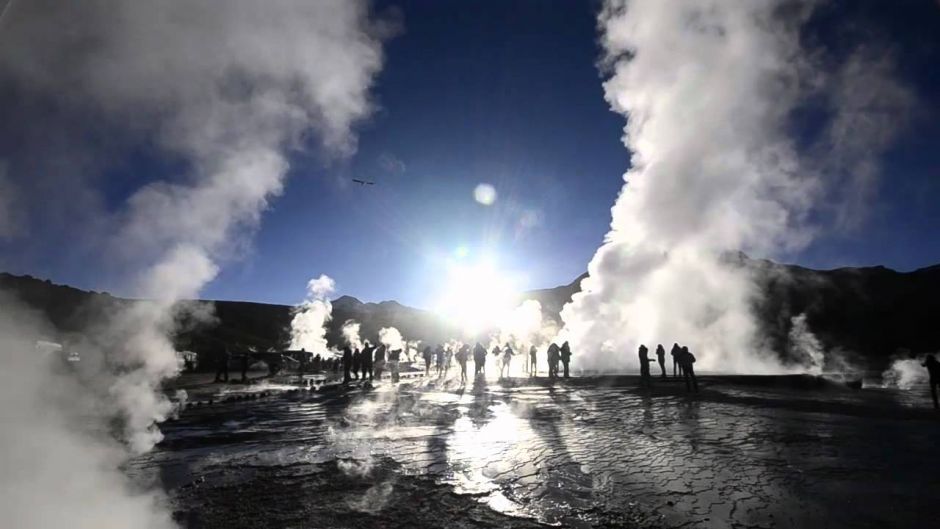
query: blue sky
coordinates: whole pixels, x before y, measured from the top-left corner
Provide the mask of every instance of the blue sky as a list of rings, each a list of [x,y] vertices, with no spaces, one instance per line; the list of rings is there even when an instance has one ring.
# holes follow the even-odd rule
[[[515,272],[519,288],[540,288],[566,284],[583,272],[607,230],[613,203],[630,160],[621,140],[623,118],[609,110],[601,88],[594,2],[499,1],[487,2],[379,2],[378,12],[395,6],[404,30],[385,45],[386,61],[373,92],[378,111],[358,129],[358,150],[351,158],[325,164],[313,154],[295,153],[285,193],[272,203],[245,254],[229,262],[204,292],[205,298],[294,303],[303,298],[306,281],[324,272],[336,280],[339,293],[375,301],[389,299],[427,308],[440,284],[446,261],[464,247],[470,260],[491,255],[502,269]],[[820,18],[813,32],[828,45],[837,48],[844,39],[866,33],[894,47],[900,74],[918,96],[917,118],[883,159],[882,183],[864,221],[850,230],[827,231],[808,248],[785,259],[810,267],[825,268],[881,264],[904,271],[940,262],[940,119],[940,9],[935,1],[870,2],[839,2]],[[0,242],[2,268],[97,290],[116,288],[108,268],[94,252],[62,251],[62,245],[78,244],[65,228],[39,227],[32,239]],[[102,180],[103,202],[118,205],[141,184],[179,167],[144,146],[121,146]],[[0,156],[16,159],[15,126],[1,126]],[[497,202],[486,207],[473,200],[473,189],[482,182],[497,189]],[[376,182],[372,187],[352,184],[352,177]]]

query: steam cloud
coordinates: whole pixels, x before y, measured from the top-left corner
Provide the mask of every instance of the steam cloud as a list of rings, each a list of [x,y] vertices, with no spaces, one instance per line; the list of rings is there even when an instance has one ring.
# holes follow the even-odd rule
[[[884,370],[881,376],[884,387],[888,387],[908,390],[917,385],[924,384],[928,382],[927,370],[922,366],[927,355],[921,355],[912,358],[909,353],[906,354],[894,355],[888,368]]]
[[[805,314],[800,314],[791,319],[791,328],[789,333],[790,357],[796,359],[799,364],[806,366],[808,374],[820,375],[824,366],[825,353],[821,343],[809,329]]]
[[[394,327],[385,327],[380,329],[378,334],[379,342],[384,344],[391,350],[401,349],[404,350],[406,346],[405,342],[400,332]]]
[[[499,318],[500,324],[498,332],[491,337],[489,347],[509,343],[516,352],[527,352],[528,347],[532,345],[539,347],[549,342],[557,333],[557,328],[551,320],[543,321],[542,311],[540,301],[529,299],[522,302],[503,317]]]
[[[580,365],[589,368],[635,367],[637,345],[679,342],[690,346],[702,368],[734,372],[777,372],[786,369],[763,342],[751,308],[757,294],[747,269],[731,267],[721,258],[728,252],[744,251],[769,256],[801,249],[812,239],[816,229],[807,220],[823,197],[842,204],[860,186],[853,177],[870,180],[877,170],[875,159],[890,141],[897,126],[883,119],[883,108],[905,109],[907,92],[890,78],[891,68],[884,58],[873,68],[866,53],[855,53],[835,76],[827,76],[800,47],[800,28],[812,12],[813,3],[795,4],[783,0],[727,1],[672,0],[611,1],[606,4],[599,18],[610,77],[603,86],[611,109],[629,118],[623,140],[632,153],[632,167],[624,176],[625,184],[612,210],[611,229],[589,265],[590,277],[582,282],[582,291],[563,309],[564,333],[583,354]],[[825,161],[799,151],[787,132],[794,112],[807,95],[827,94],[835,117],[816,153],[828,153]],[[860,121],[867,124],[848,136],[846,128]],[[873,111],[875,93],[885,106]],[[865,82],[861,95],[850,93]]]
[[[3,474],[0,478],[0,508],[5,526],[23,528],[73,527],[77,529],[136,527],[151,529],[175,528],[160,492],[135,490],[124,475],[116,469],[126,457],[126,448],[109,434],[107,418],[100,415],[100,401],[85,384],[98,379],[87,380],[84,373],[65,373],[58,352],[45,352],[36,349],[36,339],[53,335],[54,331],[36,315],[0,291],[0,361],[5,366],[0,372],[0,396],[4,403],[0,416],[0,450],[3,454]],[[82,363],[94,361],[93,357],[83,354]]]
[[[327,344],[326,334],[327,330],[326,326],[331,319],[332,306],[328,297],[335,289],[335,283],[329,276],[323,275],[309,281],[307,286],[308,297],[297,309],[291,323],[291,340],[290,349],[296,350],[305,349],[309,352],[326,356],[330,354]]]
[[[362,343],[360,335],[360,330],[361,324],[353,320],[347,320],[342,327],[342,333],[348,345],[353,348],[362,348]]]
[[[196,297],[203,286],[214,278],[222,262],[244,251],[246,240],[271,200],[281,194],[290,150],[320,145],[326,157],[348,155],[357,146],[350,128],[371,113],[368,90],[382,63],[381,41],[390,28],[371,21],[364,2],[341,0],[275,2],[184,0],[149,2],[106,0],[64,3],[40,0],[16,3],[5,12],[0,33],[0,80],[35,99],[53,101],[58,109],[158,150],[176,163],[178,175],[140,187],[117,211],[103,212],[93,225],[112,235],[106,255],[127,268],[134,296],[150,300],[107,315],[87,329],[81,369],[100,368],[95,386],[105,383],[106,394],[78,387],[74,399],[98,402],[78,410],[36,397],[36,387],[44,387],[49,379],[43,370],[25,365],[16,384],[2,384],[0,399],[23,402],[23,414],[4,422],[4,433],[0,450],[30,464],[29,471],[3,473],[4,500],[16,501],[2,510],[12,526],[27,528],[66,525],[81,527],[169,527],[173,525],[148,496],[138,497],[126,490],[117,466],[124,453],[102,436],[75,435],[77,412],[119,415],[127,446],[134,452],[145,451],[162,438],[155,424],[167,418],[174,408],[159,390],[159,383],[179,370],[171,338],[180,314],[179,301]],[[16,214],[5,201],[0,206],[0,238],[14,233]],[[3,341],[3,360],[29,355],[20,342]],[[14,184],[27,181],[7,172],[0,183],[22,195],[31,188]],[[76,180],[92,185],[101,175],[64,174],[66,189]],[[55,501],[58,520],[35,502]],[[105,153],[87,152],[82,157],[106,159]],[[3,320],[13,315],[4,305]],[[88,164],[100,170],[106,163]]]

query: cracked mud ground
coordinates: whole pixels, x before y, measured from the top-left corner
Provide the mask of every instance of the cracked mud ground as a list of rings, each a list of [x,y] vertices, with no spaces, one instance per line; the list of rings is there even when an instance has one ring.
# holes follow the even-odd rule
[[[341,391],[303,392],[187,410],[180,419],[164,426],[166,438],[158,450],[133,462],[130,469],[140,480],[151,479],[167,491],[181,525],[189,528],[496,527],[534,527],[546,524],[577,527],[928,527],[936,523],[936,498],[940,498],[940,415],[912,407],[909,396],[877,390],[853,391],[829,384],[805,384],[805,379],[773,377],[704,377],[702,394],[688,398],[675,381],[661,382],[649,393],[637,390],[634,377],[579,378],[553,385],[521,379],[467,386],[420,381]]]

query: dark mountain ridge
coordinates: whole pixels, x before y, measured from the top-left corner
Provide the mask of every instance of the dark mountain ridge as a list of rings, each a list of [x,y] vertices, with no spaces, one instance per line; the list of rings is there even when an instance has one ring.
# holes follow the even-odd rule
[[[754,301],[754,310],[773,349],[787,355],[792,317],[805,313],[809,327],[826,349],[839,349],[865,361],[870,368],[882,368],[899,348],[907,349],[914,353],[940,351],[940,264],[905,273],[883,267],[849,268],[818,270],[754,259],[739,254],[727,259],[729,265],[743,267],[751,273],[761,295]],[[238,301],[208,300],[214,306],[215,322],[189,325],[174,338],[179,348],[203,352],[223,344],[233,348],[282,349],[288,346],[290,323],[294,310],[292,306]],[[435,343],[458,336],[457,328],[436,313],[402,305],[394,301],[364,302],[350,296],[341,296],[332,302],[333,310],[327,333],[328,344],[335,347],[343,344],[342,327],[347,320],[359,321],[361,338],[374,341],[382,327],[396,327],[406,339]],[[0,290],[11,292],[24,303],[43,313],[65,340],[70,333],[79,333],[103,310],[119,310],[136,301],[113,297],[106,293],[89,292],[30,277],[0,273]],[[580,288],[584,274],[567,285],[522,293],[518,300],[535,299],[541,303],[544,317],[558,320],[560,310]]]

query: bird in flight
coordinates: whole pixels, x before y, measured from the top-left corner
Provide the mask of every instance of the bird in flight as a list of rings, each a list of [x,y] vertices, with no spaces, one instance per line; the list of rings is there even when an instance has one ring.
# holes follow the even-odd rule
[[[374,185],[374,182],[370,181],[367,181],[353,178],[352,181],[363,186],[368,185]]]

